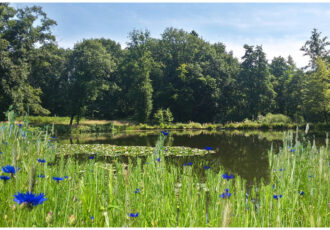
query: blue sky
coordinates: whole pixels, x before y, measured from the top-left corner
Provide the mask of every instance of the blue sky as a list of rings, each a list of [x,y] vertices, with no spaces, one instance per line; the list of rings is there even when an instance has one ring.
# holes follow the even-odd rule
[[[148,29],[153,37],[159,38],[166,27],[173,27],[183,29],[189,32],[194,29],[203,39],[212,43],[217,42],[222,42],[227,46],[228,50],[232,50],[235,56],[239,58],[244,54],[243,44],[262,45],[269,60],[278,55],[286,57],[291,54],[299,67],[306,65],[308,60],[299,49],[309,37],[312,29],[317,28],[325,36],[330,37],[330,3],[224,3],[210,3],[206,4],[200,3],[35,3],[31,4],[21,3],[11,3],[15,7],[23,7],[27,5],[40,5],[50,18],[54,19],[58,25],[52,29],[56,36],[59,46],[71,49],[75,43],[85,38],[95,38],[104,37],[120,42],[124,47],[128,40],[128,33],[134,29]]]

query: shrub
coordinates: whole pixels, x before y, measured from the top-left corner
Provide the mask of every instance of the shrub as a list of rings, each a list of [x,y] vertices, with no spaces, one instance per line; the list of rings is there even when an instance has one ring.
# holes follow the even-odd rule
[[[291,122],[291,120],[288,116],[281,114],[273,114],[269,113],[265,115],[267,116],[258,116],[258,120],[259,122],[272,124],[273,123],[284,123],[286,124]]]
[[[158,109],[156,113],[154,115],[153,121],[154,123],[159,125],[160,124],[164,123],[163,109],[162,111],[162,109]]]
[[[170,124],[171,123],[172,123],[174,119],[172,113],[168,107],[163,113],[164,113],[164,120],[165,122]]]
[[[153,123],[158,125],[163,124],[169,124],[173,122],[173,116],[169,108],[165,109],[167,110],[162,109],[158,109],[156,113],[154,114]]]
[[[199,123],[193,122],[189,122],[188,124],[188,128],[195,129],[202,129],[203,128],[201,124]]]

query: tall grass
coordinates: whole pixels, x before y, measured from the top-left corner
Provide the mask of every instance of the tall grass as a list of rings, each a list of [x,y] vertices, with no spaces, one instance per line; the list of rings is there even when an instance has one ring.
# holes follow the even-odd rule
[[[223,179],[224,170],[217,171],[205,170],[205,179],[198,178],[192,171],[205,166],[198,164],[178,168],[167,164],[163,155],[162,140],[166,137],[161,137],[154,153],[159,153],[160,161],[155,160],[155,154],[150,155],[144,165],[138,157],[136,165],[131,162],[124,164],[114,160],[111,164],[99,162],[93,159],[78,164],[74,159],[61,157],[55,161],[58,147],[56,143],[47,133],[31,133],[25,125],[21,128],[15,123],[0,124],[0,156],[1,166],[10,165],[21,168],[8,182],[0,181],[0,227],[168,227],[219,227],[223,226],[250,227],[329,227],[329,147],[325,146],[318,148],[291,133],[285,133],[282,147],[278,153],[269,152],[270,184],[261,183],[250,186],[238,175],[232,180]],[[29,189],[33,168],[35,168],[35,176],[34,193],[44,193],[48,199],[42,204],[30,209],[18,206],[13,200],[13,195],[19,192],[25,192]],[[232,195],[224,199],[219,197],[227,188]],[[69,176],[61,182],[53,181],[52,176],[62,177]],[[37,158],[46,159],[46,163],[38,163]],[[129,217],[130,213],[138,213],[138,217]],[[282,195],[282,198],[274,199],[272,195]],[[46,178],[38,178],[39,174],[44,174]]]

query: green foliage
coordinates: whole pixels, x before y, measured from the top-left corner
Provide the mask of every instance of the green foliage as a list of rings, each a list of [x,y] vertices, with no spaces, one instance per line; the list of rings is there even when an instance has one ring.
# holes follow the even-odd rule
[[[53,42],[56,38],[51,34],[50,29],[56,22],[48,18],[41,8],[35,6],[17,10],[11,7],[6,3],[0,3],[0,74],[1,78],[0,85],[0,118],[3,118],[4,112],[12,105],[15,110],[21,114],[28,111],[32,114],[49,114],[49,111],[41,105],[40,95],[42,94],[42,89],[32,87],[28,80],[31,67],[30,59],[34,58],[32,54],[36,51],[35,45],[38,44],[42,46]],[[41,22],[36,25],[37,20]]]
[[[263,113],[270,112],[275,102],[274,99],[276,94],[271,83],[271,76],[269,72],[268,65],[266,58],[261,46],[256,46],[256,49],[252,46],[245,45],[245,54],[243,57],[243,61],[242,63],[240,77],[241,101],[245,101],[248,102],[242,105],[242,106],[244,117],[255,119],[259,113]]]
[[[171,147],[166,154],[161,142],[157,145],[160,161],[156,161],[152,148],[98,145],[68,145],[62,146],[51,140],[47,132],[32,132],[28,126],[19,127],[12,122],[0,124],[1,158],[3,165],[9,164],[21,169],[7,182],[1,181],[0,202],[4,208],[0,209],[0,226],[5,227],[175,227],[321,227],[329,226],[328,211],[329,194],[328,190],[329,170],[329,146],[316,147],[305,141],[299,142],[300,138],[294,141],[293,134],[289,133],[284,136],[282,148],[277,152],[268,151],[269,182],[247,184],[246,180],[237,174],[233,180],[224,180],[221,175],[229,170],[221,167],[218,171],[208,170],[204,172],[203,164],[196,162],[191,166],[181,168],[169,163],[164,155],[182,155],[207,154],[207,150],[200,150],[178,147]],[[14,193],[27,191],[32,182],[35,194],[44,193],[47,199],[44,203],[30,209],[16,204],[13,200]],[[114,155],[118,152],[122,156],[128,154],[137,160],[133,163],[130,159],[125,165]],[[218,198],[227,188],[232,196],[226,199]],[[202,181],[194,174],[198,170],[203,170],[205,175]],[[88,159],[88,155],[81,154],[77,156],[77,152],[93,153],[94,159]],[[52,181],[53,176],[60,177],[69,176],[59,182]],[[111,155],[111,164],[104,162],[103,157]],[[139,213],[138,218],[129,218],[128,213]],[[45,164],[36,162],[38,158],[47,160]],[[283,196],[278,199],[273,198],[274,194]],[[145,161],[136,156],[145,155]],[[32,177],[44,174],[44,178]],[[79,163],[75,157],[81,157]],[[135,192],[138,187],[140,192]]]
[[[148,31],[138,31],[134,30],[134,31],[130,33],[131,42],[129,44],[128,51],[124,57],[124,59],[120,69],[122,76],[121,82],[121,86],[123,90],[123,94],[122,96],[124,100],[122,109],[124,113],[134,116],[135,120],[139,122],[145,122],[149,121],[149,117],[152,111],[153,105],[152,97],[153,89],[151,82],[150,75],[151,70],[154,63],[153,59],[147,45],[150,39]]]
[[[31,125],[32,124],[54,124],[52,123],[59,124],[68,124],[70,120],[70,117],[56,117],[38,116],[27,116],[23,117],[17,117],[17,121],[21,121],[25,119],[29,121]]]
[[[69,58],[68,71],[67,73],[69,78],[68,85],[69,83],[68,96],[67,98],[68,102],[69,113],[71,117],[71,125],[74,116],[77,115],[78,117],[82,116],[87,109],[87,105],[95,101],[101,91],[110,89],[109,88],[107,79],[109,79],[115,65],[110,54],[106,50],[98,40],[84,40],[83,42],[76,44],[72,53]]]
[[[275,114],[267,113],[266,116],[258,116],[258,121],[262,123],[280,123],[287,124],[291,122],[291,119],[289,117],[282,114]]]
[[[321,38],[321,32],[319,32],[314,28],[312,31],[312,36],[311,34],[310,40],[306,41],[304,45],[300,50],[304,52],[304,56],[306,56],[306,55],[310,57],[309,67],[311,67],[314,71],[317,67],[317,60],[318,58],[325,59],[329,58],[330,50],[326,48],[328,47],[326,46],[330,46],[330,42],[328,40],[327,42],[327,37],[325,37]]]
[[[169,123],[169,124],[173,122],[174,119],[172,113],[168,107],[165,111],[165,123]]]
[[[59,48],[53,44],[47,44],[35,50],[31,55],[32,57],[30,62],[31,64],[31,71],[28,77],[28,80],[33,87],[36,88],[42,89],[43,92],[40,96],[41,101],[43,106],[50,111],[52,115],[63,116],[68,114],[67,101],[67,97],[68,87],[67,80],[65,76],[67,69],[68,58],[72,51]]]
[[[154,114],[154,118],[153,120],[154,124],[160,125],[158,124],[171,124],[173,121],[173,116],[169,108],[165,109],[167,110],[162,109],[158,109],[156,113]]]
[[[0,3],[0,119],[4,118],[4,113],[12,105],[16,112],[21,114],[63,116],[69,116],[71,126],[75,117],[79,124],[81,118],[112,120],[124,119],[140,123],[154,122],[167,128],[173,120],[177,122],[220,123],[241,121],[246,118],[254,120],[261,114],[282,114],[289,117],[296,122],[309,121],[328,121],[330,95],[328,73],[329,54],[327,37],[321,37],[321,33],[314,29],[311,37],[300,50],[310,57],[310,70],[297,68],[292,58],[275,57],[269,65],[261,46],[244,46],[245,52],[241,63],[228,51],[223,43],[211,43],[206,41],[195,31],[189,32],[171,27],[164,30],[159,39],[152,38],[149,31],[132,30],[127,47],[123,49],[118,42],[105,38],[89,39],[76,43],[73,49],[64,49],[57,47],[51,28],[57,23],[47,17],[40,7],[33,6],[22,9],[15,9],[6,3]],[[158,113],[163,108],[169,108],[166,112]],[[185,128],[190,125],[178,125]],[[319,57],[325,64],[320,64]]]
[[[307,75],[307,78],[304,83],[304,88],[302,91],[303,109],[304,113],[308,120],[316,121],[321,119],[326,122],[328,122],[328,118],[330,114],[330,63],[325,62],[319,57],[316,62],[316,71],[311,73]]]
[[[154,115],[154,120],[153,120],[155,124],[159,124],[164,123],[164,116],[163,109],[158,109],[156,113]]]

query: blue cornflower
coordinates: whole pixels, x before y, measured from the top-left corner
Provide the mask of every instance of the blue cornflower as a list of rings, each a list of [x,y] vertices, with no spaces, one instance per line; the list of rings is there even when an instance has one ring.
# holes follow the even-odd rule
[[[307,176],[310,178],[312,178],[312,175]]]
[[[161,132],[164,136],[168,136],[169,134],[169,130],[168,132],[162,131]]]
[[[168,148],[165,148],[165,152],[169,151],[168,150]]]
[[[11,178],[8,176],[0,176],[0,179],[4,181],[5,182]]]
[[[280,198],[282,198],[282,195],[277,196],[279,195],[273,195],[273,198],[277,200]]]
[[[160,162],[160,158],[156,158],[156,161]]]
[[[290,152],[295,152],[295,149],[290,149]]]
[[[90,216],[92,223],[94,221],[94,217],[92,216]]]
[[[209,151],[213,149],[212,147],[208,147],[208,146],[204,148],[205,150]]]
[[[51,137],[54,139],[57,137],[54,135]]]
[[[302,191],[298,193],[301,195],[304,195],[304,191]]]
[[[22,124],[18,124],[19,128],[22,128],[23,125]]]
[[[94,159],[94,156],[89,156],[89,159]]]
[[[138,188],[133,192],[136,194],[141,192],[139,188]]]
[[[2,171],[5,173],[9,173],[14,174],[21,168],[16,168],[15,170],[15,167],[10,165],[6,165],[8,166],[2,167]]]
[[[4,142],[5,145],[8,145],[8,142]]]
[[[23,203],[27,203],[30,206],[35,206],[43,203],[48,198],[45,198],[43,193],[41,193],[37,196],[31,192],[27,192],[26,194],[18,192],[16,193],[18,194],[14,195],[14,201],[18,203],[19,205]]]
[[[220,194],[219,197],[225,199],[226,198],[230,198],[231,194],[230,192],[229,194],[229,189],[227,188],[224,193]]]
[[[187,162],[189,163],[185,163],[184,166],[190,166],[194,163],[191,162]]]
[[[129,214],[129,216],[134,218],[139,216],[139,213],[137,211],[136,214],[132,213]]]
[[[26,138],[26,134],[24,133],[23,132],[22,137]]]
[[[273,190],[275,190],[275,184],[273,184]]]
[[[66,176],[63,178],[67,179],[70,177]]]
[[[44,159],[38,159],[37,161],[40,163],[45,163],[47,161]]]
[[[53,179],[54,180],[58,182],[63,180],[63,177],[52,177]]]
[[[222,175],[223,179],[225,179],[229,180],[235,178],[235,176],[231,174],[232,175],[229,175],[226,173]]]
[[[1,155],[3,153],[1,152],[0,152]]]
[[[45,175],[41,174],[37,176],[40,178],[45,178]]]
[[[210,166],[204,166],[204,170],[206,170],[210,169]]]

